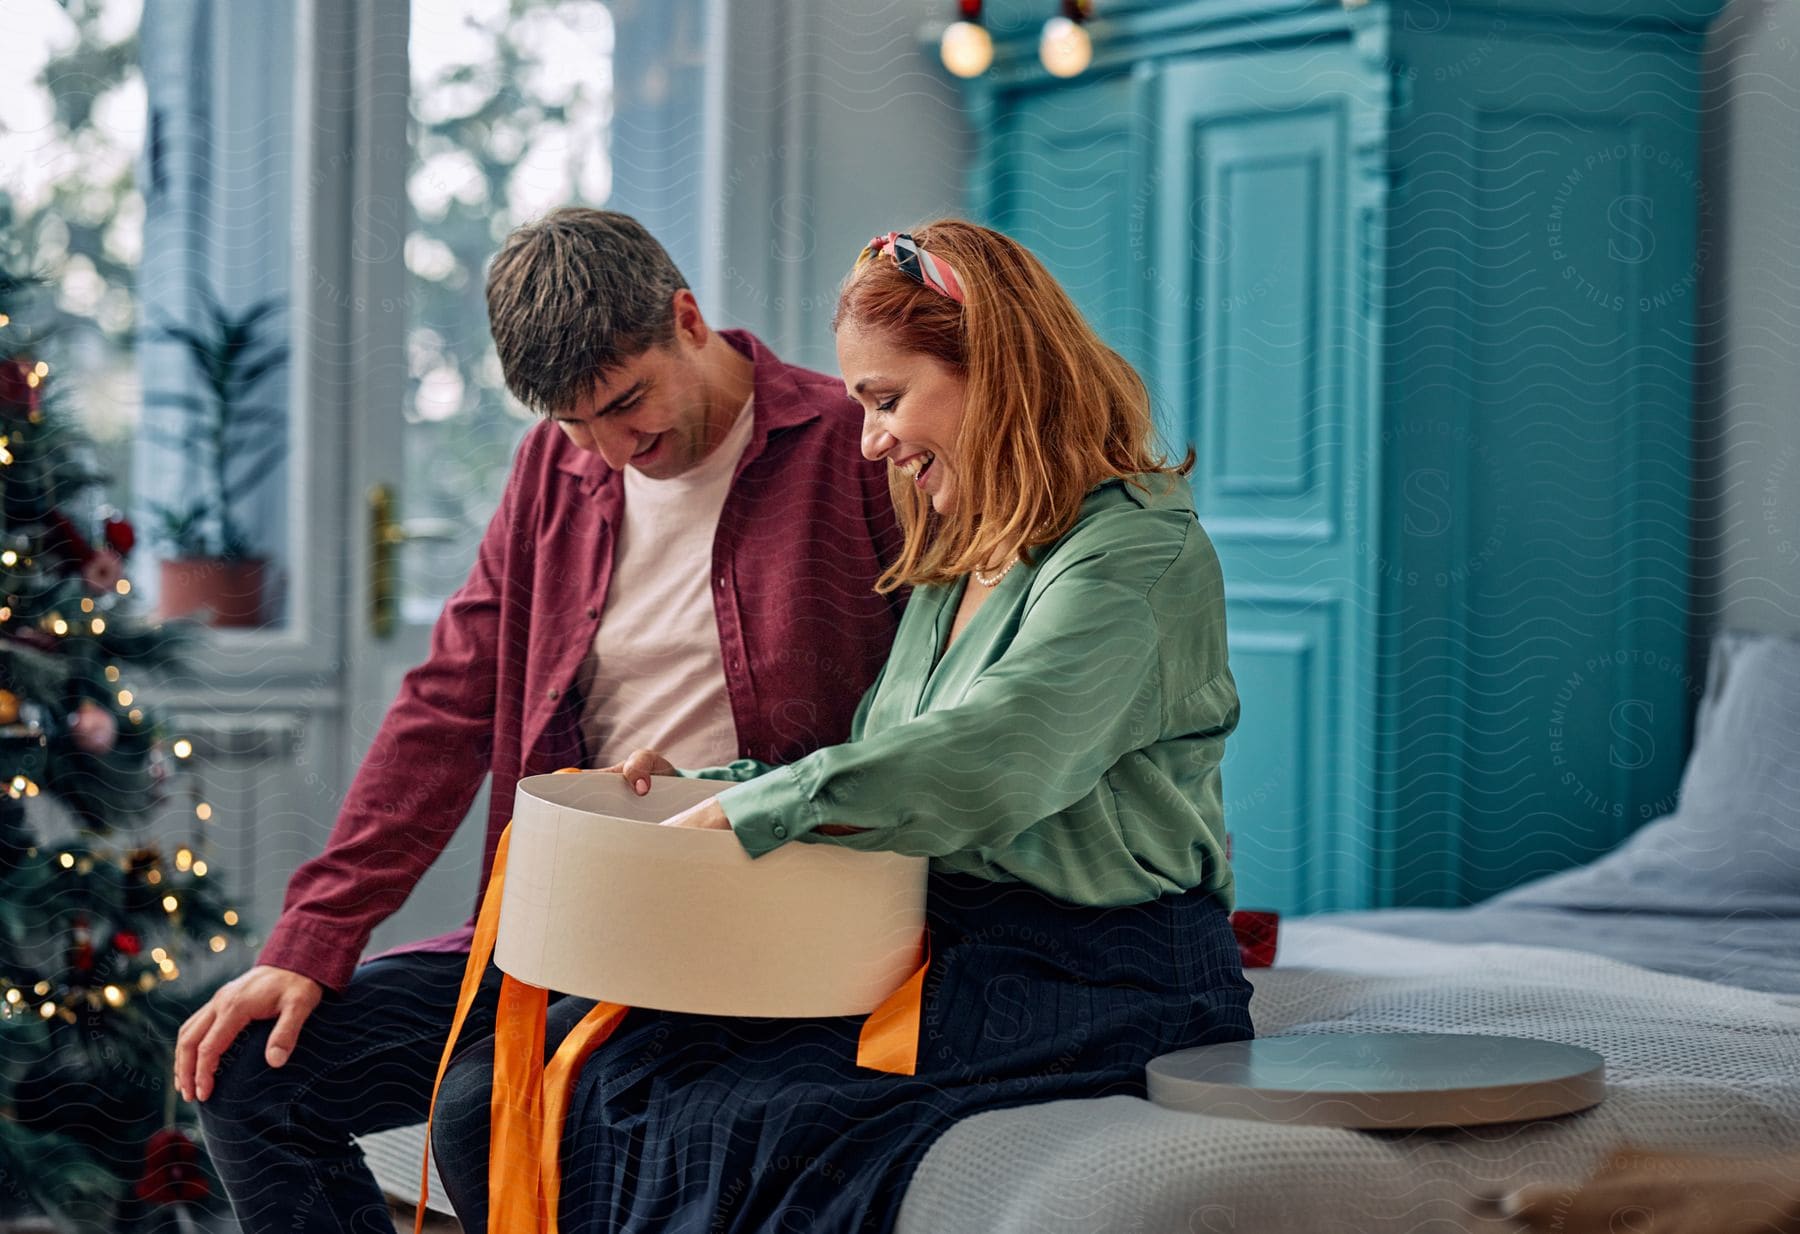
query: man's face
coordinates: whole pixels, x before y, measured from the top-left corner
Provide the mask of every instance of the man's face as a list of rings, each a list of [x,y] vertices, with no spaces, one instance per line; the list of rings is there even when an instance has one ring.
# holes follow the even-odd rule
[[[668,479],[685,473],[705,458],[724,436],[724,430],[708,423],[707,392],[697,358],[698,350],[679,333],[668,345],[651,347],[600,377],[587,397],[551,417],[578,448],[599,453],[615,471],[631,466],[650,479]]]

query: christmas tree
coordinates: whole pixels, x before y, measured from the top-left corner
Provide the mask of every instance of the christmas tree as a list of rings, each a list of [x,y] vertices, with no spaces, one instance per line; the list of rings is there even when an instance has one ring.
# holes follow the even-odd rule
[[[130,674],[174,662],[184,639],[181,629],[137,617],[126,567],[135,537],[130,523],[100,502],[105,483],[73,422],[56,408],[53,340],[33,324],[50,319],[47,284],[24,273],[17,255],[0,250],[0,1219],[35,1210],[68,1229],[149,1229],[186,1222],[186,1206],[216,1200],[218,1192],[181,1121],[171,1081],[173,1040],[179,1025],[210,992],[182,971],[228,946],[240,926],[196,842],[158,846],[145,835],[155,816],[170,804],[191,743],[165,733]],[[193,818],[211,815],[196,793]]]

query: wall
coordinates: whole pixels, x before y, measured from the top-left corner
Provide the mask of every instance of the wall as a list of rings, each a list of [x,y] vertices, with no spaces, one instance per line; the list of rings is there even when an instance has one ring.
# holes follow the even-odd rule
[[[707,268],[693,278],[714,294],[702,301],[727,323],[752,327],[790,361],[836,371],[829,321],[839,283],[870,236],[961,210],[971,141],[957,90],[937,62],[936,48],[920,44],[920,27],[953,7],[935,0],[733,0],[718,11],[728,49],[720,103],[724,146],[710,195],[718,210],[717,243],[706,250]]]
[[[1704,133],[1706,198],[1705,243],[1711,250],[1703,285],[1702,342],[1696,408],[1695,637],[1702,640],[1716,629],[1731,627],[1800,634],[1800,338],[1800,104],[1800,5],[1787,0],[1735,0],[1709,33],[1707,52],[1707,118]]]

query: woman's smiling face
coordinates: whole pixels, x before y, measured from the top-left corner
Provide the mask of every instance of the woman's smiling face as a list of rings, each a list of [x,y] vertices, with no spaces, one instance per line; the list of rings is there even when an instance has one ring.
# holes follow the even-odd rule
[[[958,466],[954,450],[963,415],[965,380],[954,368],[925,353],[901,349],[885,333],[846,322],[839,327],[836,340],[839,368],[850,396],[864,408],[861,453],[873,462],[884,459],[907,474],[940,515],[951,515],[956,505]]]

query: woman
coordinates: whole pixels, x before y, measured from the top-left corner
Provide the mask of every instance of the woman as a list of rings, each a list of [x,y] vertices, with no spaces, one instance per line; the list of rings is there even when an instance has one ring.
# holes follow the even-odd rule
[[[1053,278],[1020,245],[989,229],[950,219],[871,242],[844,286],[833,323],[845,385],[864,410],[863,454],[888,461],[906,545],[878,586],[914,588],[887,664],[857,710],[850,740],[779,768],[748,761],[684,774],[738,782],[668,824],[732,829],[753,856],[794,841],[931,856],[927,909],[930,944],[915,1073],[895,1076],[856,1067],[860,1019],[727,1019],[632,1010],[580,1071],[563,1128],[560,1230],[890,1231],[917,1163],[943,1130],[977,1112],[1070,1097],[1144,1093],[1144,1063],[1169,1049],[1251,1036],[1248,995],[1227,916],[1232,898],[1217,766],[1240,709],[1227,661],[1221,574],[1182,480],[1193,458],[1171,467],[1153,452],[1150,402],[1138,374],[1095,336]],[[447,1188],[467,1228],[481,1228],[485,1206],[489,1058],[477,1048],[456,1059],[440,1093],[434,1142]],[[652,751],[638,751],[616,769],[645,791],[645,776],[677,771]],[[593,1004],[568,998],[549,1012],[553,1042]]]

